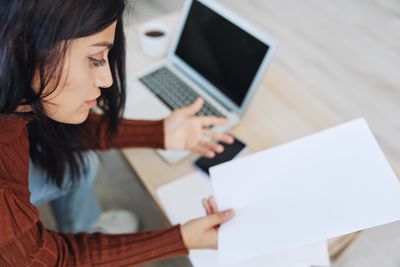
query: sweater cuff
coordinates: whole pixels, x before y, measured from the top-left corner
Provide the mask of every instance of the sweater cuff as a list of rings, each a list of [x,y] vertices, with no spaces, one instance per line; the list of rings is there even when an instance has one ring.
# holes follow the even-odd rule
[[[176,246],[178,253],[176,253],[180,256],[187,256],[189,255],[189,251],[184,242],[181,229],[182,226],[179,224],[172,227],[172,229],[171,239],[176,239]]]

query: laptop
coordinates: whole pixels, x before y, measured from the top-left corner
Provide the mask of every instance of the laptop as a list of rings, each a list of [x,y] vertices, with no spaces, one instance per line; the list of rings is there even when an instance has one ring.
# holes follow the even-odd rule
[[[229,10],[224,6],[214,1],[208,0],[186,0],[184,4],[181,21],[166,60],[144,70],[133,78],[128,77],[128,103],[133,107],[130,111],[129,117],[152,119],[166,118],[174,110],[186,106],[194,102],[196,98],[200,96],[206,101],[198,116],[216,116],[225,117],[229,120],[229,124],[225,126],[215,126],[212,130],[219,132],[225,132],[237,124],[245,112],[276,50],[276,43],[272,38]],[[156,151],[169,163],[176,163],[189,155],[191,151],[173,151],[160,149]],[[135,104],[130,102],[130,97]]]

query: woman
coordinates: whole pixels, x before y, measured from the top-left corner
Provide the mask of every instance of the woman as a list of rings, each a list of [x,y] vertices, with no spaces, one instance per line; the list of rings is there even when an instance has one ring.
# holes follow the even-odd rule
[[[124,0],[33,0],[0,0],[0,221],[0,266],[123,266],[145,262],[150,260],[188,254],[188,249],[203,248],[216,248],[218,225],[233,217],[233,211],[217,212],[211,200],[205,201],[207,216],[165,229],[146,233],[113,235],[98,233],[65,234],[47,230],[40,221],[37,208],[31,203],[31,199],[41,200],[35,196],[43,187],[46,194],[49,185],[54,185],[62,191],[66,188],[83,188],[85,176],[90,176],[91,150],[134,146],[165,147],[171,149],[190,149],[208,157],[222,150],[218,144],[201,141],[201,135],[207,135],[217,140],[232,142],[230,137],[203,130],[203,126],[226,123],[226,120],[210,117],[194,117],[195,113],[201,108],[202,100],[196,101],[193,105],[175,112],[164,121],[134,121],[121,119],[125,98],[124,39],[122,18]],[[39,172],[46,173],[48,184],[34,187],[30,185],[31,177]],[[72,220],[85,219],[77,225],[87,225],[90,220],[83,216],[86,211],[81,204],[81,214]],[[59,203],[60,216],[69,210],[65,199]],[[95,115],[89,111],[97,105],[104,115]]]

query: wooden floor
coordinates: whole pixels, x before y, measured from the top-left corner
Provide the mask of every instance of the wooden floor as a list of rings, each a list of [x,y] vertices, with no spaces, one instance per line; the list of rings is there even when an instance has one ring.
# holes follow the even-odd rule
[[[356,0],[352,1],[340,0],[332,1],[310,0],[299,1],[291,0],[218,0],[277,39],[279,43],[279,49],[274,61],[302,83],[314,95],[336,112],[342,121],[363,117],[367,119],[386,155],[394,166],[400,164],[400,0]],[[393,224],[365,231],[333,266],[338,267],[400,267],[400,223]],[[132,23],[152,19],[158,15],[176,11],[181,7],[183,0],[138,0],[133,2]]]

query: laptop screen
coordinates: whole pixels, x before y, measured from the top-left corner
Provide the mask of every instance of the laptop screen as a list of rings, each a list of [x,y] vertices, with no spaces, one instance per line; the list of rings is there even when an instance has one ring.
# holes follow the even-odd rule
[[[201,75],[239,106],[242,104],[248,90],[269,48],[266,44],[262,42],[213,11],[198,1],[194,1],[191,6],[176,49],[174,53],[187,64]]]

